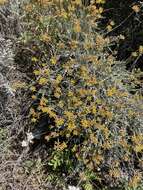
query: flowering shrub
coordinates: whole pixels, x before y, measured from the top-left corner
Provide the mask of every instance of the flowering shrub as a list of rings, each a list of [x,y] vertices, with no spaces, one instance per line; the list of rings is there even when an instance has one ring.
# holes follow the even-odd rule
[[[21,40],[26,47],[30,47],[31,52],[28,64],[32,64],[33,72],[33,80],[30,89],[32,96],[33,103],[30,112],[31,122],[37,125],[43,115],[53,121],[53,125],[46,125],[46,132],[44,137],[49,147],[49,154],[50,156],[48,164],[54,170],[65,173],[70,176],[72,172],[76,173],[75,177],[86,190],[104,186],[113,186],[117,187],[121,185],[133,187],[137,187],[142,179],[142,174],[141,170],[143,162],[142,158],[143,144],[143,127],[141,96],[138,92],[134,95],[130,94],[128,87],[135,80],[135,76],[125,70],[124,63],[117,61],[110,50],[111,39],[103,37],[102,31],[99,30],[98,25],[102,16],[103,9],[100,4],[104,3],[104,1],[91,2],[91,6],[83,7],[80,0],[76,1],[39,0],[30,2],[25,8],[26,16],[24,20],[27,31],[22,35]]]

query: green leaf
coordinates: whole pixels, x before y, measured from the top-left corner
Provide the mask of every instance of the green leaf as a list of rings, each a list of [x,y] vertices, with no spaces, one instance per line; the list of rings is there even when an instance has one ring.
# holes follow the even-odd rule
[[[87,182],[84,186],[84,190],[93,190],[93,188],[92,184],[88,182],[88,184]]]

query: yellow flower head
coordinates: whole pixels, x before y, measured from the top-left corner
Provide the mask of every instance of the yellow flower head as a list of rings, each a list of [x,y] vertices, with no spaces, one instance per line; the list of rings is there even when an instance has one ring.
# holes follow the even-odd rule
[[[82,31],[81,30],[80,21],[78,19],[74,24],[74,29],[73,27],[74,31],[74,32],[78,33]]]
[[[37,62],[39,60],[35,57],[31,57],[33,58],[31,59],[33,62]]]
[[[142,54],[143,54],[143,46],[141,44],[139,47],[139,53]]]
[[[48,80],[47,78],[41,77],[39,80],[39,84],[42,85],[43,85],[47,84]]]
[[[40,73],[40,70],[35,70],[32,72],[36,75],[40,75],[41,71]]]
[[[30,90],[33,92],[37,91],[36,90],[36,88],[37,87],[34,86],[30,87]]]
[[[6,0],[0,0],[0,5],[2,5],[6,3],[8,1]]]
[[[57,127],[63,125],[64,123],[64,119],[62,118],[56,118],[55,122],[56,122]]]
[[[37,97],[34,95],[33,94],[31,98],[34,100],[36,100]]]
[[[104,4],[105,2],[105,0],[96,0],[96,3],[99,4]]]
[[[76,128],[76,124],[75,126],[74,122],[69,122],[68,125],[68,129],[71,131],[75,129]]]
[[[42,37],[40,37],[43,42],[50,42],[51,41],[51,37],[47,34],[46,33],[42,35],[40,36]]]
[[[53,56],[50,61],[51,61],[51,62],[54,66],[57,62],[57,58],[54,56]]]
[[[110,96],[108,97],[115,95],[117,91],[118,90],[114,87],[110,88],[107,90],[107,96]]]
[[[82,122],[81,123],[82,127],[87,128],[89,127],[89,121],[85,119],[84,119],[80,121]]]
[[[140,7],[138,5],[134,5],[132,8],[133,11],[137,13],[140,12]]]

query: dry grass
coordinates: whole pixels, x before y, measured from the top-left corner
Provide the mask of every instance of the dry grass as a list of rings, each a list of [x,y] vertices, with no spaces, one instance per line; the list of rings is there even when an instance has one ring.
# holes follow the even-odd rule
[[[21,150],[21,142],[24,137],[24,131],[27,124],[27,120],[26,111],[28,108],[27,104],[29,104],[29,102],[24,103],[27,98],[26,84],[27,80],[27,75],[21,71],[19,67],[14,61],[14,56],[16,41],[20,31],[19,15],[19,11],[20,1],[14,0],[5,5],[0,7],[0,190],[16,190],[31,189],[36,190],[40,189],[39,184],[40,179],[37,180],[35,176],[35,169],[28,173],[27,172],[27,167],[23,164],[24,160],[28,159],[28,149]]]
[[[0,81],[0,108],[1,106],[0,113],[0,189],[3,190],[24,190],[22,189],[29,190],[37,190],[41,189],[41,181],[42,173],[41,176],[37,175],[38,169],[32,168],[29,169],[29,166],[27,161],[30,156],[28,152],[30,148],[22,149],[21,144],[22,141],[25,136],[25,129],[27,125],[28,118],[26,113],[30,103],[27,101],[27,87],[26,89],[27,78],[25,74],[21,72],[19,66],[13,61],[14,57],[13,53],[14,49],[10,40],[6,40],[1,38],[0,57],[0,67],[1,71],[0,76],[1,76]],[[34,158],[31,162],[35,165]]]

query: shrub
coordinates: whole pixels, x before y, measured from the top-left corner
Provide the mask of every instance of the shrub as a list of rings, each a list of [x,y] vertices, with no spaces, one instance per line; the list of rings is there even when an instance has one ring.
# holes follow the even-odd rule
[[[132,84],[135,79],[134,75],[126,71],[124,62],[117,61],[110,50],[113,38],[103,38],[103,31],[100,31],[98,25],[102,16],[103,8],[98,4],[92,4],[88,7],[83,7],[80,1],[59,1],[55,0],[47,1],[32,1],[24,7],[26,14],[24,21],[26,31],[21,38],[23,45],[29,48],[31,52],[28,64],[31,64],[33,69],[33,77],[30,89],[31,91],[33,103],[30,112],[31,122],[38,126],[43,116],[53,121],[51,125],[46,123],[42,126],[46,128],[46,133],[44,129],[44,137],[49,148],[47,153],[48,157],[48,165],[56,171],[70,175],[75,174],[74,179],[80,180],[80,184],[86,189],[92,189],[96,187],[109,186],[119,187],[124,185],[135,187],[141,182],[142,178],[141,167],[142,169],[142,155],[143,147],[142,143],[143,131],[142,126],[143,122],[142,115],[141,95],[137,92],[134,96],[128,91],[129,84]]]

